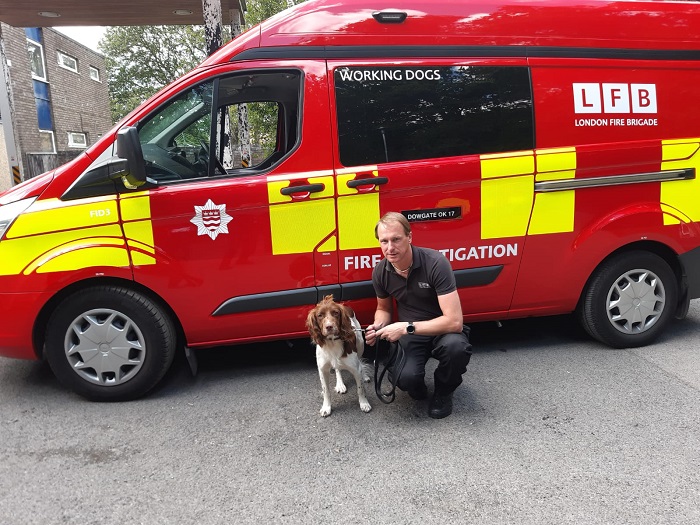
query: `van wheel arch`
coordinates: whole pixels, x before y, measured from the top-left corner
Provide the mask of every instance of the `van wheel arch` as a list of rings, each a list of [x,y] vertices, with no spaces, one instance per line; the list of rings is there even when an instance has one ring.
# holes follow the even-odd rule
[[[46,331],[50,318],[59,306],[70,296],[89,288],[114,287],[137,293],[146,298],[159,308],[163,314],[167,316],[174,330],[174,355],[181,351],[184,353],[186,338],[179,318],[166,302],[158,294],[136,282],[124,279],[105,277],[89,279],[72,284],[54,295],[44,306],[40,312],[34,324],[33,338],[35,352],[38,359],[47,360],[46,351]]]
[[[183,349],[186,341],[181,323],[178,317],[162,297],[151,290],[133,281],[117,278],[103,277],[80,281],[72,284],[56,293],[44,306],[35,320],[33,334],[34,347],[37,358],[44,359],[45,333],[46,327],[49,319],[59,304],[69,296],[79,291],[94,287],[109,286],[114,286],[132,290],[147,297],[166,312],[175,326],[177,337],[177,349]]]
[[[582,290],[576,311],[580,323],[590,336],[614,348],[626,348],[643,346],[649,344],[661,334],[673,317],[681,313],[686,300],[685,283],[677,256],[667,247],[659,243],[642,242],[633,244],[612,253],[594,269]],[[641,294],[653,294],[658,292],[661,312],[646,316],[646,322],[632,324],[625,322],[626,313],[615,307],[616,301],[620,299],[618,290],[632,284],[639,289]],[[641,296],[630,300],[643,300]]]
[[[82,288],[64,298],[50,316],[46,329],[45,353],[51,369],[62,384],[83,397],[96,401],[126,401],[143,396],[159,383],[170,367],[175,357],[177,342],[177,330],[167,311],[147,296],[126,287],[107,285]]]

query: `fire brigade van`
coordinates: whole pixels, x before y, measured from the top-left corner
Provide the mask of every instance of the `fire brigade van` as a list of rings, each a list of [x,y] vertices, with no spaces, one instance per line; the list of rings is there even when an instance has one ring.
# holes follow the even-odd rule
[[[159,382],[180,350],[306,336],[305,319],[310,308],[327,293],[353,307],[363,325],[371,322],[376,304],[370,273],[381,257],[373,226],[386,211],[401,211],[411,223],[415,243],[443,252],[454,270],[466,323],[575,312],[592,337],[615,348],[648,345],[700,295],[700,11],[694,2],[519,0],[449,1],[309,0],[247,31],[133,111],[110,132],[70,163],[20,184],[0,196],[0,355],[26,359],[46,358],[57,377],[71,390],[94,400],[125,400],[143,395]]]

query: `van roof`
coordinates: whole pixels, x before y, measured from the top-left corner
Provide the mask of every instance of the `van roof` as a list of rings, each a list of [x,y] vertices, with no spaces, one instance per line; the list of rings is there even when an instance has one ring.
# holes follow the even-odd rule
[[[471,1],[449,0],[397,0],[387,4],[373,0],[308,0],[276,15],[231,42],[202,64],[210,65],[236,59],[271,57],[275,55],[300,57],[318,54],[322,48],[325,53],[344,48],[345,56],[353,56],[352,47],[375,47],[379,56],[397,56],[398,49],[408,46],[454,46],[503,47],[507,56],[509,49],[518,56],[524,54],[524,45],[532,52],[539,48],[558,48],[636,50],[634,58],[646,51],[700,51],[700,6],[697,1],[676,1],[582,0],[574,2],[563,0],[490,0]],[[377,13],[406,13],[406,19],[399,23],[379,22]],[[700,58],[698,53],[685,53],[671,58]],[[290,51],[290,46],[307,48],[306,54],[300,50]],[[394,7],[382,10],[383,4]],[[287,48],[285,55],[280,48]]]

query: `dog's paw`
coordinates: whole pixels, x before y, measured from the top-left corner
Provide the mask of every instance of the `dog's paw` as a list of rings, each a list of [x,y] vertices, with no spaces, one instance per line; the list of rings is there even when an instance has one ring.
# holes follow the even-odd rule
[[[371,411],[372,407],[371,406],[368,402],[362,402],[361,401],[360,406],[361,411],[366,412],[367,412]]]
[[[331,406],[329,405],[323,405],[321,409],[320,410],[320,414],[321,416],[326,417],[330,415],[331,413]]]
[[[335,391],[338,393],[343,394],[347,392],[347,387],[343,384],[337,384],[335,388]]]

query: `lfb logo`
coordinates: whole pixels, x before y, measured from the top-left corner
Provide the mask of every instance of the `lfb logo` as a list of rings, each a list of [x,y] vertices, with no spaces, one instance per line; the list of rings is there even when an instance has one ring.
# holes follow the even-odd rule
[[[580,114],[627,114],[631,113],[644,114],[653,114],[657,112],[656,84],[596,83],[572,83],[573,90],[575,113]]]

